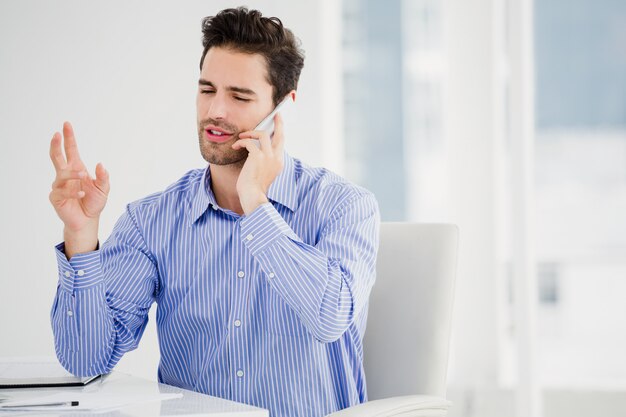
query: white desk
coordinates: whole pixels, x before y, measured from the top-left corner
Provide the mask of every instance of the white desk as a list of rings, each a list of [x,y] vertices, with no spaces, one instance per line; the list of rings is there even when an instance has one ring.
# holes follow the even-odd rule
[[[71,412],[65,411],[57,413],[22,412],[0,411],[0,417],[18,416],[93,416],[103,417],[184,416],[235,417],[269,417],[269,412],[263,409],[218,398],[120,373],[115,372],[84,387],[20,389],[0,389],[0,396],[16,398],[26,396],[31,396],[34,392],[39,393],[43,396],[61,390],[68,391],[105,393],[109,395],[135,393],[139,396],[147,394],[166,393],[182,393],[182,398],[171,399],[127,406],[103,413],[87,413],[83,411]]]

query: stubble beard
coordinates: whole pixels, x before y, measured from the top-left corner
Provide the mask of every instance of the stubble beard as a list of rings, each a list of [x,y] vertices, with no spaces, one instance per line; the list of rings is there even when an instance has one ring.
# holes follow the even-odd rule
[[[235,132],[232,138],[237,138],[240,132],[233,126],[222,123],[210,119],[198,122],[198,135],[200,151],[203,158],[211,164],[220,165],[228,165],[235,164],[241,166],[245,163],[249,152],[245,148],[234,150],[231,145],[237,140],[233,139],[223,143],[215,143],[208,141],[205,137],[205,126],[211,124],[215,126],[223,128],[230,132]]]

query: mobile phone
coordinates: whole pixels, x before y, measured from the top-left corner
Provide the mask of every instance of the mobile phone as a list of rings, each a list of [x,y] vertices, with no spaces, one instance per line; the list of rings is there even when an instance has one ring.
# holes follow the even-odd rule
[[[274,131],[274,116],[279,112],[289,106],[289,104],[294,102],[293,101],[290,93],[275,107],[273,111],[258,124],[253,130],[261,131],[265,131],[269,133],[270,139],[273,135]]]

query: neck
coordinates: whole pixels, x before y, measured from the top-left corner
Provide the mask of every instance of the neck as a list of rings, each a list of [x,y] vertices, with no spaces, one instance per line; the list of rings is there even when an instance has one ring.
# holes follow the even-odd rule
[[[217,165],[212,164],[209,166],[211,177],[211,188],[216,199],[217,204],[221,207],[232,211],[240,215],[244,214],[237,190],[237,183],[243,164]]]

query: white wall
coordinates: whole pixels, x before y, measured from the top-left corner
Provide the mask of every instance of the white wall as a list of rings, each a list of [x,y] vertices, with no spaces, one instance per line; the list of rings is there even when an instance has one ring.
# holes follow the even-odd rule
[[[54,355],[53,341],[49,323],[49,312],[58,279],[53,247],[62,238],[62,227],[47,199],[54,172],[48,157],[49,140],[66,119],[73,122],[83,160],[92,169],[101,161],[111,174],[112,189],[108,205],[102,216],[100,239],[105,239],[128,202],[164,188],[190,169],[205,165],[198,151],[195,118],[195,95],[201,46],[200,22],[203,17],[239,4],[231,1],[111,1],[105,2],[25,0],[1,0],[0,5],[0,134],[0,175],[2,198],[0,209],[1,252],[0,273],[0,356]],[[300,3],[276,1],[247,1],[248,6],[259,9],[266,15],[276,15],[301,38],[307,56],[301,80],[296,108],[287,122],[287,150],[314,165],[325,165],[340,171],[343,157],[335,152],[341,130],[339,113],[331,113],[342,105],[337,90],[341,67],[336,61],[340,45],[338,7],[330,1]],[[123,359],[120,369],[155,378],[158,353],[153,322],[149,327],[139,349]],[[319,29],[322,25],[327,32],[324,47]],[[336,31],[337,36],[329,36],[327,31]]]

